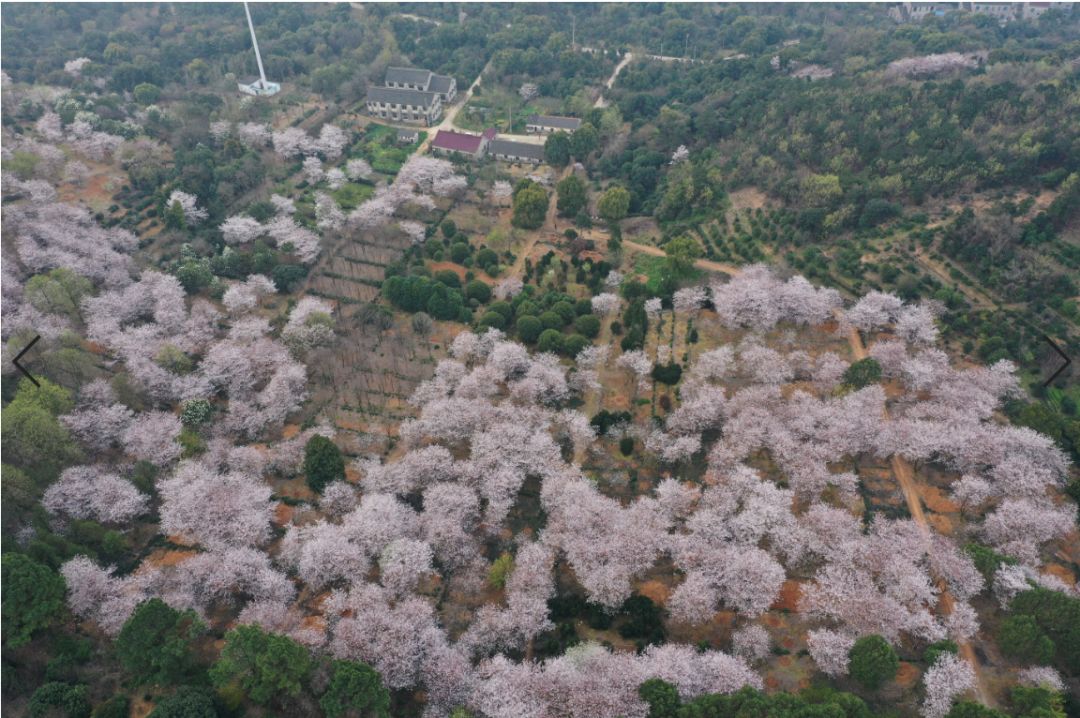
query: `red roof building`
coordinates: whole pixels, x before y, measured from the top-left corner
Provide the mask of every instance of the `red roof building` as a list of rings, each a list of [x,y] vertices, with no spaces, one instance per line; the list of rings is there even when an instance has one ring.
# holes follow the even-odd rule
[[[455,153],[479,158],[483,156],[487,149],[488,145],[495,136],[496,131],[492,128],[479,135],[458,132],[450,130],[439,130],[431,144],[432,150],[446,154]]]

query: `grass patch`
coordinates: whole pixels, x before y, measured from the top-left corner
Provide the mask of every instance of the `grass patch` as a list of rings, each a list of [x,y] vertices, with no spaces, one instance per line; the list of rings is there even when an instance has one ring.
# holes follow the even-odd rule
[[[338,189],[331,192],[331,195],[340,207],[345,211],[351,211],[373,195],[374,191],[374,187],[368,184],[348,183]]]

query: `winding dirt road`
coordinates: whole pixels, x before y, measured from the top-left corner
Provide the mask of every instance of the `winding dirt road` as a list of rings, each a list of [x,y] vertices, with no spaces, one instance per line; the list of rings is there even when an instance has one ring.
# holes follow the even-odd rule
[[[914,470],[909,462],[901,456],[893,455],[890,461],[891,469],[901,490],[912,519],[926,538],[932,533],[918,491]],[[983,673],[973,647],[969,641],[958,642],[960,654],[974,668],[976,679],[975,692],[980,702],[989,707],[994,707],[995,703],[985,685]],[[939,592],[939,611],[945,615],[952,614],[955,601],[941,576],[935,576],[935,584]],[[853,328],[848,331],[848,341],[853,357],[857,360],[864,359],[869,355],[858,331]],[[706,270],[723,272],[732,276],[739,275],[739,267],[699,259],[694,265]],[[624,241],[622,245],[634,251],[638,251],[655,256],[666,256],[661,248]],[[888,409],[883,407],[884,420],[890,420]]]

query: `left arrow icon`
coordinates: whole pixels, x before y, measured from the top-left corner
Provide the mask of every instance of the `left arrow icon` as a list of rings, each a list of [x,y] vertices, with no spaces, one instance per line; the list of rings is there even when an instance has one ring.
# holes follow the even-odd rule
[[[34,339],[30,341],[28,345],[22,349],[13,361],[14,366],[28,378],[35,386],[40,387],[40,383],[18,362],[40,339],[40,335],[36,335]]]

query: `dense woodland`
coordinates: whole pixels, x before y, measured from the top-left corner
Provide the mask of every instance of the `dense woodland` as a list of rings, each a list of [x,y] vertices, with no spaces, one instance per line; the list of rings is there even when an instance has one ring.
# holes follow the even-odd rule
[[[1079,388],[1075,367],[1043,386],[1059,364],[1042,335],[1080,356],[1080,11],[1006,23],[968,12],[898,24],[881,5],[253,4],[266,73],[284,89],[271,99],[240,96],[235,81],[257,72],[242,9],[236,4],[70,4],[5,5],[2,16],[3,370],[3,689],[5,713],[33,716],[451,716],[455,718],[790,716],[1056,717],[1080,715]],[[425,67],[480,86],[457,117],[458,126],[520,132],[530,111],[580,116],[581,130],[548,136],[539,168],[432,158],[363,115],[363,97],[392,64]],[[10,360],[40,334],[25,362],[37,383],[16,372]]]

